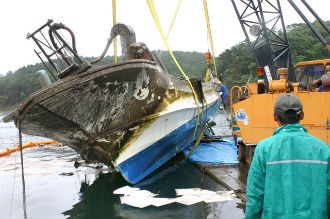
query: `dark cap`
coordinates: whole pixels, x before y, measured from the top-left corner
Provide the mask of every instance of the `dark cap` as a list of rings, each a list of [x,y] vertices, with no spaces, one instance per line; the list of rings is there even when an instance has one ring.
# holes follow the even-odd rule
[[[303,109],[302,103],[298,97],[292,94],[288,93],[287,93],[278,97],[275,103],[274,108],[275,113],[280,117],[284,119],[288,117],[293,117],[298,118],[298,116],[302,113]]]

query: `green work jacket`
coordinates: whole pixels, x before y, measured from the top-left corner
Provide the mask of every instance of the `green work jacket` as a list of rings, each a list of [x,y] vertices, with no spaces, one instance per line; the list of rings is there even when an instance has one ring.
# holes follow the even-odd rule
[[[297,123],[295,124],[290,124],[277,128],[274,132],[273,136],[263,140],[257,145],[251,165],[249,170],[247,184],[247,195],[248,201],[246,206],[245,219],[253,218],[272,219],[284,218],[282,219],[298,219],[302,218],[309,219],[315,219],[328,218],[328,213],[330,216],[330,170],[329,166],[330,158],[330,150],[327,144],[321,140],[309,134],[301,124]]]

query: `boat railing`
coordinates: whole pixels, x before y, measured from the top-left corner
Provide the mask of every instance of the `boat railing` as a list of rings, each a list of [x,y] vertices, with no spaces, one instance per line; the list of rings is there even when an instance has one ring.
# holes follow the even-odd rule
[[[233,86],[230,90],[230,106],[231,124],[232,128],[235,132],[239,130],[239,128],[236,121],[236,117],[234,112],[233,111],[233,107],[234,101],[235,99],[235,103],[247,98],[249,97],[245,95],[247,95],[249,94],[249,90],[248,86],[244,85],[242,86]],[[244,88],[244,92],[243,90]]]
[[[85,62],[77,53],[75,45],[75,37],[72,31],[67,27],[63,24],[59,23],[54,23],[50,18],[47,23],[43,25],[38,29],[31,34],[29,33],[26,38],[28,39],[32,38],[36,44],[40,51],[34,50],[36,54],[47,69],[51,74],[55,80],[56,80],[62,76],[64,77],[68,71],[68,69],[76,68]],[[65,30],[70,35],[71,39],[71,45],[64,39],[65,37],[64,33],[59,33],[59,29]],[[54,75],[52,70],[56,71],[58,75]]]

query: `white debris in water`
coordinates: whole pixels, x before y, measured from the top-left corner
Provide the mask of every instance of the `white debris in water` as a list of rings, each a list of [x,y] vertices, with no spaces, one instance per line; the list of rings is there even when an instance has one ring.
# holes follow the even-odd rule
[[[216,192],[208,190],[204,190],[199,188],[175,189],[176,193],[178,197],[174,198],[155,197],[159,195],[146,190],[141,190],[138,188],[134,188],[127,186],[117,189],[112,193],[117,194],[124,195],[120,199],[122,204],[130,205],[134,207],[143,208],[152,205],[157,207],[165,205],[176,202],[187,205],[191,205],[200,202],[219,202],[232,200],[237,195],[232,191],[218,191]]]
[[[137,188],[133,188],[129,186],[125,186],[123,187],[122,187],[114,191],[113,194],[116,194],[129,195],[134,192],[141,189]]]
[[[189,189],[176,189],[176,194],[183,197],[188,196],[194,197],[198,197],[202,199],[203,201],[208,203],[211,202],[218,202],[231,200],[232,198],[236,196],[234,192],[232,191],[218,191],[216,192],[207,190],[203,190],[199,188],[193,188]]]

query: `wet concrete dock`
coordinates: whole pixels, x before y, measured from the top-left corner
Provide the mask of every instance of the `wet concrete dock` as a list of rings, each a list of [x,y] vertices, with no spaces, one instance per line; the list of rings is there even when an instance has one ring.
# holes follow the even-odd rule
[[[243,202],[237,204],[244,208],[247,201],[245,190],[246,192],[246,181],[250,164],[253,156],[254,151],[254,147],[245,145],[241,145],[238,152],[238,156],[239,164],[219,164],[209,163],[195,162],[194,164],[199,168],[206,174],[210,176],[217,182],[229,190],[234,190],[237,195],[239,199]],[[224,137],[233,136],[232,130],[229,121],[230,121],[229,116],[226,111],[219,111],[219,113],[215,120],[216,125],[213,129],[216,136],[220,136]]]
[[[217,164],[199,163],[200,162],[194,164],[199,167],[204,173],[210,176],[217,182],[222,185],[229,190],[234,190],[237,196],[243,201],[240,205],[238,202],[239,207],[244,207],[247,200],[245,190],[246,192],[246,181],[248,170],[249,165],[247,163],[231,164]]]

